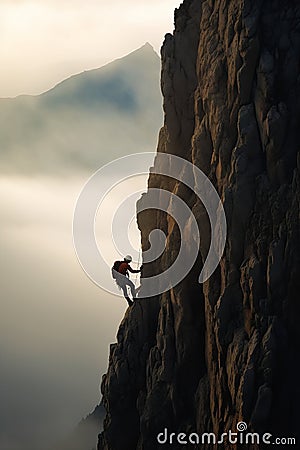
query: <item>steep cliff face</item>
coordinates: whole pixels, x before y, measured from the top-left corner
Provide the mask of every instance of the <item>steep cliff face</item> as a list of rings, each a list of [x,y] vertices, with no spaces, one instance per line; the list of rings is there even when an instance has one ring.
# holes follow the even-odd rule
[[[217,270],[202,286],[196,281],[210,244],[210,228],[207,216],[201,202],[179,183],[154,174],[149,176],[149,187],[167,188],[185,200],[198,220],[201,237],[201,250],[193,270],[181,283],[158,297],[141,300],[127,312],[119,331],[117,344],[112,345],[108,370],[101,385],[107,414],[97,449],[160,449],[156,437],[165,427],[171,432],[214,432],[218,435],[231,429],[235,432],[238,421],[245,421],[251,431],[271,433],[275,436],[297,436],[299,422],[300,380],[299,344],[300,241],[299,237],[300,165],[300,7],[297,1],[220,0],[200,1],[185,0],[175,14],[175,35],[167,35],[162,50],[162,90],[164,97],[165,124],[160,133],[158,151],[178,155],[198,166],[212,181],[222,200],[226,213],[228,233],[225,251]],[[162,228],[168,236],[165,253],[158,261],[145,265],[144,276],[162,272],[179,250],[178,231],[166,214],[159,211],[140,213],[138,219],[144,251],[149,247],[148,236],[151,229]],[[234,444],[227,443],[224,448],[236,448]],[[183,448],[176,441],[171,448]]]

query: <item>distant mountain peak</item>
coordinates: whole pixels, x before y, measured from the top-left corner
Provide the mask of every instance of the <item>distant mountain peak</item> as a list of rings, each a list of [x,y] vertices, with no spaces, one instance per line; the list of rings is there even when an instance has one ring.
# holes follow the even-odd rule
[[[136,50],[130,53],[129,55],[136,52],[142,52],[154,54],[158,56],[158,54],[152,45],[148,42],[147,42],[144,44]]]
[[[155,51],[153,46],[148,42],[147,42],[141,47],[147,49],[152,49],[150,50]]]
[[[34,96],[25,96],[7,100],[0,99],[0,132],[1,148],[6,150],[0,154],[0,166],[15,170],[19,162],[18,170],[24,171],[26,162],[29,171],[49,170],[50,165],[53,170],[65,164],[69,171],[70,161],[74,162],[74,169],[98,167],[112,158],[132,152],[133,144],[139,149],[150,149],[155,147],[157,133],[162,123],[162,117],[160,85],[160,58],[148,42],[138,49],[99,68],[87,70],[69,77],[42,94]],[[115,132],[122,129],[122,133]]]

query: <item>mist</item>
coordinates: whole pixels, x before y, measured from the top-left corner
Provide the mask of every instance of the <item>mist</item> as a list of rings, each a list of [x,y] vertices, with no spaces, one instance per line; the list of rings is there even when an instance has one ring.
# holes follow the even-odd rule
[[[34,0],[2,0],[0,4],[1,42],[0,54],[2,65],[0,96],[5,97],[26,93],[35,94],[43,92],[61,80],[75,73],[101,66],[128,53],[149,40],[159,53],[164,34],[173,30],[173,9],[179,6],[181,0],[166,0],[162,2],[158,0],[150,2],[133,0],[109,2],[105,0],[93,0],[88,2],[64,0],[48,0],[41,2]]]
[[[2,258],[0,262],[2,299],[0,326],[1,378],[0,448],[4,450],[46,450],[69,434],[79,421],[92,410],[100,399],[99,384],[107,366],[109,344],[115,341],[117,329],[127,306],[126,301],[120,297],[108,294],[90,281],[77,261],[72,240],[72,216],[77,196],[87,178],[87,173],[82,173],[67,179],[44,176],[26,177],[18,175],[3,176],[0,181],[1,220],[0,242]],[[112,250],[110,238],[101,237],[101,248],[109,262],[120,255]],[[118,203],[127,194],[123,187],[123,193],[112,194],[109,204]],[[136,227],[131,233],[136,246],[139,241],[139,234]],[[127,192],[134,190],[132,182]],[[109,267],[105,276],[110,277]]]
[[[87,71],[63,81],[54,88],[41,95],[35,96],[21,96],[14,99],[0,99],[0,169],[2,173],[13,173],[32,174],[40,172],[57,175],[71,174],[84,170],[95,170],[101,165],[125,154],[152,150],[156,147],[158,130],[162,124],[162,100],[159,87],[160,59],[151,46],[147,44],[123,58],[96,70]]]
[[[162,123],[161,95],[159,89],[160,60],[151,47],[147,45],[137,51],[103,68],[72,77],[41,96],[26,96],[13,99],[0,99],[0,189],[1,303],[0,336],[1,373],[0,450],[57,450],[80,420],[92,411],[101,399],[99,385],[107,367],[109,344],[115,342],[118,326],[128,306],[111,279],[110,268],[114,260],[123,256],[112,244],[112,238],[109,232],[114,205],[118,205],[128,196],[146,187],[146,176],[118,186],[106,200],[101,216],[97,218],[97,238],[107,263],[103,273],[116,295],[110,294],[97,286],[88,278],[77,259],[73,245],[72,222],[74,207],[81,189],[90,176],[105,163],[127,154],[155,149],[159,129]],[[138,253],[140,244],[140,235],[134,220],[129,229],[130,239]],[[142,172],[147,172],[150,167],[141,167]]]

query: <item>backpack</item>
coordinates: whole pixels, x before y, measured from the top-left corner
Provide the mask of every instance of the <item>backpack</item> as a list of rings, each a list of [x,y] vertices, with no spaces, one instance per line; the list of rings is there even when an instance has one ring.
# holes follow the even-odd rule
[[[118,272],[120,265],[125,261],[115,261],[112,268],[111,267],[112,276],[115,280],[116,277],[115,274],[116,276],[115,272]]]

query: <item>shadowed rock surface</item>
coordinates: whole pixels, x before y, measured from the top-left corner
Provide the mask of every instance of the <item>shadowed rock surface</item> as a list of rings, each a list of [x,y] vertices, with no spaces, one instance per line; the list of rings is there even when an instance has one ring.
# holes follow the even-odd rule
[[[171,432],[197,433],[212,432],[219,436],[229,430],[235,431],[238,421],[246,422],[250,431],[272,433],[273,437],[291,436],[299,438],[300,365],[299,361],[300,331],[299,323],[300,259],[299,219],[300,119],[300,7],[297,1],[218,0],[200,1],[185,0],[175,14],[175,35],[167,35],[162,50],[162,90],[164,98],[165,121],[159,137],[158,151],[178,155],[198,166],[211,180],[221,197],[227,216],[228,236],[225,251],[217,270],[203,286],[196,283],[210,243],[210,226],[201,202],[178,182],[150,174],[148,186],[168,189],[185,200],[192,210],[199,224],[201,239],[199,258],[190,274],[180,284],[156,298],[140,300],[127,312],[119,330],[117,342],[111,346],[108,370],[102,381],[103,402],[107,412],[103,433],[99,436],[98,450],[160,449],[155,436],[166,428]],[[151,230],[159,228],[167,233],[167,245],[163,256],[157,261],[145,265],[143,277],[164,271],[179,250],[180,240],[176,226],[164,212],[152,211],[139,214],[138,221],[141,232],[143,251],[149,247],[148,236]],[[224,449],[235,449],[237,445],[226,442]],[[213,444],[202,444],[201,449],[212,449]],[[254,443],[239,448],[261,448]],[[186,238],[193,242],[187,226]],[[171,448],[183,448],[175,442]],[[187,444],[184,448],[201,448]]]

